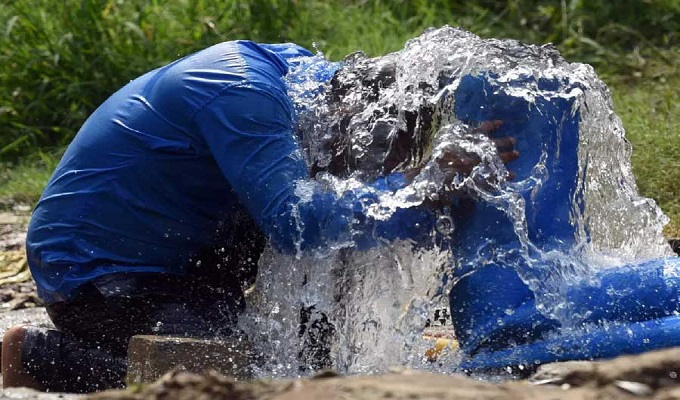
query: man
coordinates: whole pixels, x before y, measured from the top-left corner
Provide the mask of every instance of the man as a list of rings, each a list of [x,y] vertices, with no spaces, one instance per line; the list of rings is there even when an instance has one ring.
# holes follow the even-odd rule
[[[28,263],[57,331],[20,326],[9,329],[3,341],[2,364],[4,386],[26,386],[53,391],[85,392],[123,386],[127,341],[134,334],[168,334],[192,336],[228,336],[238,334],[234,322],[243,305],[242,288],[251,281],[266,237],[280,250],[288,252],[308,251],[337,243],[352,243],[359,248],[374,246],[381,240],[419,237],[432,222],[432,212],[426,208],[409,208],[385,221],[370,218],[365,211],[379,196],[405,186],[418,170],[381,176],[362,187],[338,195],[326,191],[308,177],[310,172],[294,132],[296,115],[283,78],[302,57],[312,57],[309,51],[292,44],[271,45],[239,41],[221,43],[138,77],[110,97],[88,119],[64,155],[34,211],[27,239]],[[449,153],[438,160],[448,175],[468,172],[479,159]],[[324,82],[343,66],[319,60],[325,73],[314,78]],[[503,157],[508,162],[518,155],[507,148]],[[381,171],[386,174],[398,167],[398,162]]]

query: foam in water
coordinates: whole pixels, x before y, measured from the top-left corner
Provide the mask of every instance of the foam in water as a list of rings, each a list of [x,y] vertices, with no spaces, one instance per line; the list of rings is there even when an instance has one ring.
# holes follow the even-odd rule
[[[298,110],[298,132],[318,182],[338,195],[387,172],[421,168],[413,183],[393,195],[385,195],[368,211],[371,217],[384,220],[400,208],[422,205],[426,201],[439,201],[443,186],[461,198],[489,204],[507,214],[520,245],[516,252],[524,261],[518,275],[536,293],[537,309],[567,325],[579,319],[564,301],[564,289],[572,281],[587,279],[595,270],[632,261],[672,254],[660,230],[668,220],[652,200],[639,197],[630,164],[631,147],[626,141],[620,119],[614,113],[609,91],[588,65],[566,62],[552,46],[531,46],[511,40],[484,39],[456,28],[431,29],[407,43],[402,50],[373,60],[359,53],[348,56],[332,82],[320,84],[313,79],[319,56],[304,61],[290,73],[289,92]],[[331,244],[321,253],[286,256],[269,249],[261,259],[258,282],[241,323],[265,357],[261,374],[279,376],[305,375],[310,359],[325,359],[338,371],[346,373],[373,373],[398,364],[424,368],[422,329],[432,310],[445,304],[452,273],[460,261],[451,241],[457,230],[448,210],[442,209],[429,243],[394,242],[363,252],[353,250],[352,242]],[[577,185],[582,195],[571,199],[570,223],[574,228],[574,244],[565,250],[537,246],[528,236],[524,193],[544,184],[551,177],[545,163],[546,151],[525,179],[512,181],[491,140],[454,115],[454,94],[464,76],[481,76],[502,88],[506,94],[535,105],[538,99],[552,96],[570,100],[579,125]],[[446,153],[477,156],[480,164],[467,175],[458,174],[450,183],[436,160]],[[300,319],[327,332],[322,339],[301,328]],[[536,81],[570,82],[559,90],[540,88]],[[303,202],[310,190],[302,185],[297,189]],[[311,355],[302,350],[312,347],[329,349]],[[517,258],[517,254],[496,254],[495,258]]]

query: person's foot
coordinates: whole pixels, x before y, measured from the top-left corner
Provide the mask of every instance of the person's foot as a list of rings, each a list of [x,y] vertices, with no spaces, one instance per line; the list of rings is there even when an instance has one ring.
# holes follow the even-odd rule
[[[26,387],[38,390],[43,390],[42,385],[24,370],[22,363],[22,349],[28,325],[18,325],[10,328],[5,334],[2,343],[2,375],[4,388],[17,387]]]

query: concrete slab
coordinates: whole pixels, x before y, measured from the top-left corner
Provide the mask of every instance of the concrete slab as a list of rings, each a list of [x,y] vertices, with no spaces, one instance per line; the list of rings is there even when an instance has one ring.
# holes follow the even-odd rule
[[[199,373],[208,370],[214,370],[224,375],[233,377],[239,380],[252,379],[252,371],[251,364],[255,359],[248,343],[238,339],[214,340],[165,336],[139,335],[133,337],[130,341],[128,349],[128,373],[127,380],[128,384],[135,384],[153,382],[171,370],[179,370]]]

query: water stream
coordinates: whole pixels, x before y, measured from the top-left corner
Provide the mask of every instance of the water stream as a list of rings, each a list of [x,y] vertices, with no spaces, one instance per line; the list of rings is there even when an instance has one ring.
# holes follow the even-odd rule
[[[322,55],[304,60],[290,74],[290,93],[298,109],[298,132],[318,182],[339,195],[387,172],[423,168],[411,185],[385,196],[368,211],[371,217],[384,220],[400,209],[434,201],[451,202],[440,197],[442,186],[457,194],[457,205],[441,210],[436,225],[425,242],[396,241],[365,251],[355,251],[352,243],[336,243],[314,254],[282,255],[269,248],[261,259],[258,281],[241,324],[264,357],[259,372],[265,376],[295,376],[307,374],[315,360],[321,358],[342,373],[375,373],[393,366],[433,367],[422,359],[427,343],[422,340],[422,329],[435,308],[447,307],[448,291],[457,275],[491,258],[515,265],[522,280],[535,292],[539,310],[567,326],[578,318],[564,301],[564,290],[572,282],[591,278],[594,271],[637,260],[672,254],[660,230],[668,220],[652,200],[639,196],[630,164],[631,149],[619,118],[615,115],[609,90],[589,65],[566,62],[554,47],[528,45],[512,40],[483,39],[466,31],[447,27],[429,30],[407,42],[402,50],[374,60],[360,53],[348,56],[332,81],[320,84],[311,78]],[[474,130],[480,121],[458,119],[469,77],[479,79],[486,95],[521,103],[525,114],[506,112],[503,125],[509,135],[516,136],[520,158],[531,153],[536,161],[512,178],[513,164],[504,165],[491,138]],[[501,212],[511,223],[510,231],[517,245],[505,253],[489,246],[473,256],[464,253],[456,243],[456,234],[463,229],[455,209],[482,205]],[[533,231],[533,218],[543,212],[533,199],[562,173],[572,174],[563,184],[572,186],[565,198],[535,201],[567,204],[568,221],[555,221],[568,227],[568,234],[553,236]],[[436,160],[445,152],[477,156],[480,162],[468,175],[460,174],[449,183]],[[540,115],[554,127],[555,148],[546,142],[522,142],[522,130]],[[560,151],[571,126],[579,131],[574,157]],[[550,108],[557,104],[570,107],[558,119]],[[326,331],[322,338],[313,336],[311,326]],[[483,104],[475,112],[486,116]],[[311,346],[322,353],[303,351]],[[455,356],[449,368],[455,370]]]

